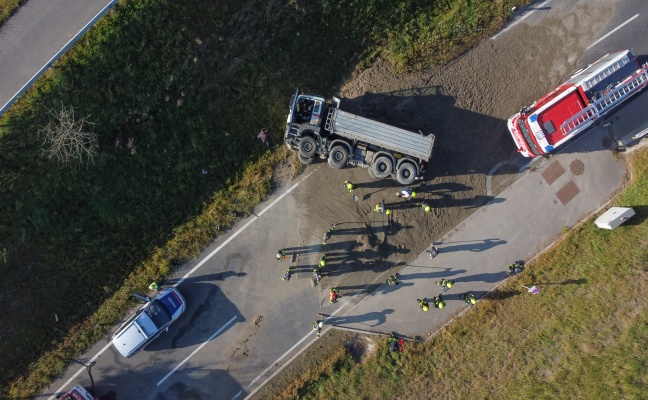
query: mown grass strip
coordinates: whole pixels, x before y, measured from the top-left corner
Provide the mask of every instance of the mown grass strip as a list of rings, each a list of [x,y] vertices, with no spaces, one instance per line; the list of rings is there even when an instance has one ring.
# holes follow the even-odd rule
[[[240,205],[232,200],[233,193],[247,207],[252,207],[266,195],[270,166],[286,156],[282,153],[265,155],[255,136],[261,127],[270,127],[279,141],[288,98],[299,83],[323,95],[332,94],[357,65],[384,51],[396,64],[434,62],[464,50],[457,47],[436,58],[411,49],[426,46],[424,34],[407,28],[414,16],[432,21],[459,3],[473,8],[481,5],[460,0],[429,2],[385,0],[265,1],[226,0],[215,5],[213,1],[132,0],[123,2],[96,25],[0,119],[0,272],[3,276],[0,308],[11,317],[0,320],[0,395],[20,397],[33,395],[62,371],[66,360],[83,352],[123,315],[129,295],[189,259],[214,238],[214,223],[225,228]],[[48,123],[48,109],[72,106],[78,116],[88,116],[100,138],[95,163],[64,167],[51,162],[44,154],[38,128]],[[494,0],[483,24],[493,30],[507,18],[509,6],[526,2],[521,0]],[[402,45],[388,47],[403,31],[409,35]],[[459,28],[443,31],[450,35],[464,32]]]
[[[648,148],[629,157],[634,179],[612,205],[633,207],[637,214],[630,221],[613,231],[598,229],[591,218],[583,225],[567,233],[560,243],[530,264],[525,272],[503,284],[491,299],[485,299],[466,315],[452,323],[426,344],[408,346],[403,354],[390,353],[385,342],[375,356],[363,364],[349,363],[349,355],[338,355],[336,370],[304,382],[299,389],[291,388],[277,398],[390,398],[429,399],[499,398],[506,399],[529,398],[616,398],[643,399],[648,397],[648,355],[644,349],[648,339],[648,300],[645,295],[648,288],[648,208],[645,203],[648,196]],[[541,293],[533,297],[520,288],[520,284],[539,285]]]

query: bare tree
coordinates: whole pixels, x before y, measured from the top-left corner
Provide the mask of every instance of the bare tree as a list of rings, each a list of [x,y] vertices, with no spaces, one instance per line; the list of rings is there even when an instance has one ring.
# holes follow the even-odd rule
[[[49,109],[50,117],[50,122],[39,130],[39,135],[44,136],[43,146],[48,158],[57,160],[60,164],[67,164],[74,161],[78,161],[81,165],[85,162],[92,162],[97,151],[98,147],[98,135],[92,131],[94,124],[86,120],[90,117],[88,116],[77,120],[72,106],[65,107],[62,103],[60,111]]]

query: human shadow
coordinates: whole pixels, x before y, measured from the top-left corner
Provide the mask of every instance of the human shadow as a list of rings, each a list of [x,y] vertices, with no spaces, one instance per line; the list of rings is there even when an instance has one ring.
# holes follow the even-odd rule
[[[336,326],[340,326],[346,324],[360,324],[365,325],[371,327],[375,327],[382,324],[386,323],[386,316],[393,313],[395,311],[392,309],[386,309],[379,312],[371,312],[359,315],[349,315],[338,317],[329,317],[328,322],[332,325]],[[376,321],[376,323],[372,324],[365,323],[368,321]]]
[[[443,245],[442,252],[451,252],[464,251],[481,252],[497,246],[506,244],[508,242],[506,240],[497,238],[492,238],[490,239],[485,239],[472,241],[454,242],[445,242],[439,241],[437,245]],[[447,246],[448,243],[467,243],[465,244],[458,244]]]
[[[506,278],[507,276],[506,272],[502,271],[501,272],[489,273],[483,273],[467,276],[463,276],[455,279],[455,283],[464,282],[478,282],[478,281],[490,283],[495,283],[500,281]]]
[[[439,268],[442,271],[434,272],[415,273],[403,274],[399,274],[398,276],[401,281],[406,281],[424,279],[442,278],[446,278],[467,272],[465,269]]]

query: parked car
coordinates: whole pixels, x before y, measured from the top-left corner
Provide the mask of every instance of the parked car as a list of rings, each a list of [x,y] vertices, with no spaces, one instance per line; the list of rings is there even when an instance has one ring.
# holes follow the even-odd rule
[[[61,400],[98,400],[98,398],[89,393],[85,388],[80,385],[75,385],[70,391],[63,394],[57,397]]]
[[[150,300],[121,326],[118,331],[114,334],[112,342],[115,347],[124,357],[128,358],[134,355],[155,339],[162,331],[168,330],[168,326],[177,319],[186,310],[186,304],[185,300],[177,289],[173,288],[164,288],[151,300]]]

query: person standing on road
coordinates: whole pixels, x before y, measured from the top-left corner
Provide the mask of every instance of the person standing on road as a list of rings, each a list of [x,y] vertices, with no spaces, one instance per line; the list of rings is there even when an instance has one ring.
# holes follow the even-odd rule
[[[354,187],[353,183],[348,180],[345,180],[344,183],[344,185],[346,189],[349,193],[352,193],[354,189]]]
[[[434,259],[439,253],[438,247],[434,246],[433,246],[428,250],[427,250],[430,256],[430,259]]]
[[[461,297],[465,302],[467,305],[471,306],[476,304],[477,300],[474,294],[470,293],[466,293],[461,296]]]
[[[427,312],[429,309],[429,305],[425,297],[422,299],[417,299],[418,305],[424,312]]]
[[[454,284],[454,281],[447,280],[445,279],[440,280],[442,281],[437,281],[436,284],[442,286],[444,292],[452,288]]]
[[[331,235],[335,228],[333,225],[324,235],[323,238],[323,244],[326,245],[331,236]]]
[[[434,308],[438,308],[440,309],[444,308],[446,304],[444,300],[443,299],[441,294],[439,294],[439,295],[433,298],[433,304]]]
[[[320,259],[319,263],[319,267],[322,268],[326,266],[327,264],[327,258],[326,254],[323,254]]]
[[[330,288],[329,291],[330,303],[334,304],[337,303],[338,298],[341,297],[337,288]]]
[[[321,321],[315,321],[315,322],[312,327],[315,332],[317,333],[317,337],[320,338],[321,329],[323,324],[322,323]]]
[[[389,285],[399,285],[400,281],[398,278],[398,273],[395,274],[389,277],[386,283]]]
[[[291,277],[291,275],[293,271],[292,267],[288,267],[288,268],[286,272],[282,278],[282,280],[287,281],[289,281]]]
[[[400,191],[401,192],[396,193],[397,197],[402,198],[407,198],[411,197],[413,198],[417,196],[416,192],[414,192],[412,188],[405,188]]]
[[[384,199],[383,199],[378,203],[377,203],[374,209],[375,212],[380,212],[378,213],[389,215],[391,214],[391,210],[387,209],[385,205]]]
[[[286,254],[285,249],[279,249],[276,254],[277,260],[282,261],[286,259]]]

